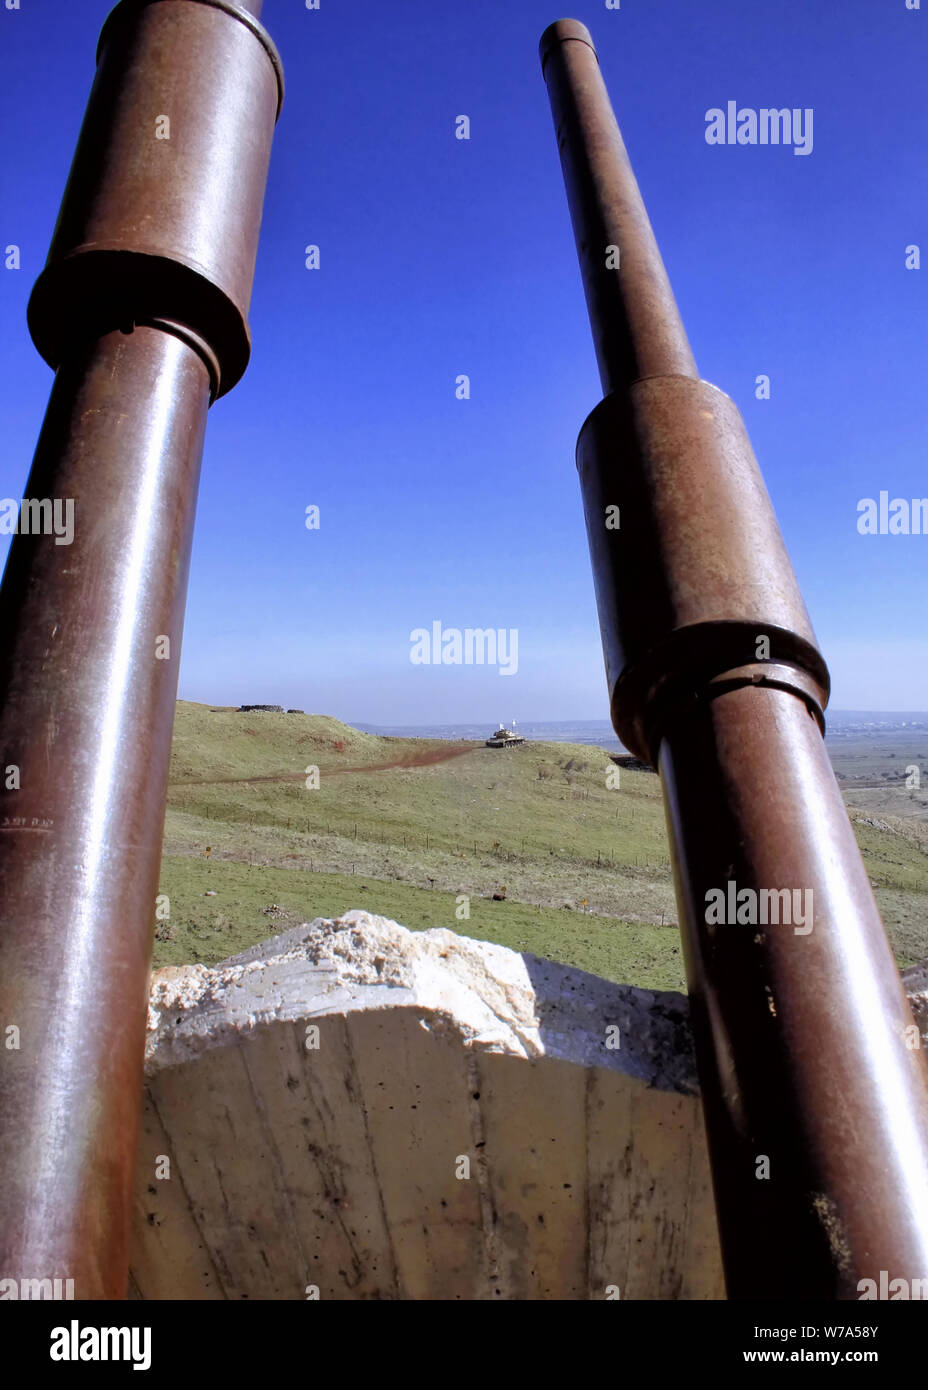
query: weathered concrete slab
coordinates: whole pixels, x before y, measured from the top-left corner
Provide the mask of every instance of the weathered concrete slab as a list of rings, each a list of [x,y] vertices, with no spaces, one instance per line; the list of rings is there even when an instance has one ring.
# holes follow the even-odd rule
[[[324,1299],[601,1299],[617,1287],[622,1298],[713,1298],[724,1296],[706,1152],[683,996],[612,985],[582,972],[440,930],[418,933],[358,911],[336,922],[317,920],[210,969],[198,966],[161,970],[154,976],[132,1265],[133,1295],[144,1298],[304,1299],[313,1285]]]

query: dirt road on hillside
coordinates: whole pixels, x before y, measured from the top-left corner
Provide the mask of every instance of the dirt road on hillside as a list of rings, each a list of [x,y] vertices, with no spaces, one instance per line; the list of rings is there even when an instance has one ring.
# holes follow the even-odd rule
[[[461,756],[481,746],[475,742],[463,746],[459,744],[447,745],[427,752],[412,754],[394,760],[372,764],[326,767],[320,770],[326,777],[351,773],[369,773],[398,768],[410,768],[435,765]],[[169,782],[169,786],[178,787],[203,785],[250,784],[304,780],[306,773],[279,772],[274,774],[242,777],[187,779]]]

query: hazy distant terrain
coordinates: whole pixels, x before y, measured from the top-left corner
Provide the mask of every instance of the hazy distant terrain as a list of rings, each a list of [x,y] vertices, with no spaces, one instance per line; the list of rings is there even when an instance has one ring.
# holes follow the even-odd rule
[[[928,819],[928,716],[844,715],[830,718],[827,746],[837,776],[848,805],[920,820]]]
[[[177,706],[161,888],[170,899],[170,918],[159,925],[155,963],[212,962],[303,921],[362,906],[415,928],[439,926],[562,961],[610,978],[649,987],[683,989],[684,983],[659,782],[652,773],[621,769],[618,790],[605,785],[616,741],[604,725],[604,747],[562,741],[565,731],[596,738],[599,725],[534,726],[554,737],[534,738],[516,750],[490,750],[474,739],[392,737],[361,731],[327,716],[235,711],[181,702]],[[924,907],[928,881],[928,791],[905,788],[905,766],[928,766],[928,726],[872,728],[862,716],[838,721],[829,747],[898,959],[905,965],[928,954]],[[318,768],[318,788],[306,787],[307,769]]]

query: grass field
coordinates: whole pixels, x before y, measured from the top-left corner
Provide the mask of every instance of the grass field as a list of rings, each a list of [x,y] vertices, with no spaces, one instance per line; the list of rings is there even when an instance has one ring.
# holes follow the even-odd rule
[[[676,925],[662,927],[512,901],[471,898],[468,919],[455,916],[463,907],[454,895],[370,878],[211,861],[172,856],[163,861],[162,890],[170,895],[174,940],[157,943],[158,964],[217,960],[316,916],[337,917],[351,906],[365,908],[415,929],[445,927],[471,937],[571,963],[589,972],[609,977],[632,976],[653,988],[676,989],[683,987]],[[204,900],[204,884],[209,884],[217,897]]]
[[[652,988],[684,988],[659,780],[651,773],[620,769],[618,787],[607,787],[608,754],[589,746],[539,742],[504,751],[475,744],[389,738],[359,732],[328,716],[248,713],[180,702],[177,706],[161,888],[170,900],[170,919],[159,924],[155,963],[214,962],[301,922],[362,907],[416,929],[439,926],[562,961],[612,979]],[[928,955],[924,894],[928,886],[928,822],[912,816],[871,817],[865,809],[852,811],[856,832],[901,965]]]

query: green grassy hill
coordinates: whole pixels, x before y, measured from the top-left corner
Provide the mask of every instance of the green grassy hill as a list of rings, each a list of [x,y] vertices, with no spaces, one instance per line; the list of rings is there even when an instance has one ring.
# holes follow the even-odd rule
[[[300,922],[361,906],[416,928],[440,926],[562,961],[610,978],[653,988],[684,988],[659,780],[652,773],[621,770],[619,789],[607,788],[608,753],[587,746],[534,742],[506,751],[471,743],[389,738],[359,732],[329,716],[246,713],[181,702],[177,706],[161,888],[170,900],[170,918],[159,925],[155,963],[213,962]],[[921,899],[928,880],[926,846],[912,834],[861,822],[858,832],[899,957],[905,963],[928,953]],[[318,786],[306,787],[308,769],[318,769]]]

